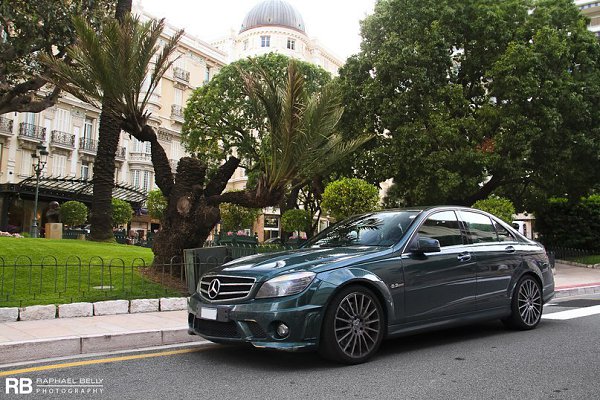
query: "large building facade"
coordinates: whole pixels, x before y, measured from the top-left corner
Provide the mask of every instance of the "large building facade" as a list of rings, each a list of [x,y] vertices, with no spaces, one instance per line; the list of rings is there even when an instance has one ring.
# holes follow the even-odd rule
[[[0,116],[0,230],[29,232],[33,221],[35,176],[34,166],[40,145],[44,146],[48,152],[39,187],[40,196],[37,219],[43,224],[45,220],[45,211],[50,201],[80,200],[89,204],[91,200],[91,182],[98,143],[99,110],[67,94],[63,94],[57,104],[39,113],[11,113]],[[150,122],[156,129],[161,143],[175,168],[179,159],[186,154],[181,142],[181,132],[184,106],[192,91],[210,80],[226,62],[226,54],[201,40],[186,34],[181,40],[175,54],[177,60],[160,82],[149,103],[149,110],[152,114]],[[149,144],[140,142],[122,131],[115,161],[115,197],[121,197],[133,203],[137,212],[129,228],[136,230],[146,231],[157,227],[158,221],[153,221],[142,211],[146,193],[155,187]],[[160,40],[166,41],[176,31],[175,27],[167,25]],[[143,19],[154,18],[138,8],[135,12],[141,14]]]

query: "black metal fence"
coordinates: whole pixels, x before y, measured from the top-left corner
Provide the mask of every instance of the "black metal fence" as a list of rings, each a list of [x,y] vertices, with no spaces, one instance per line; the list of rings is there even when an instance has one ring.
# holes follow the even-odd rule
[[[242,245],[212,246],[208,244],[205,248],[185,250],[184,259],[173,257],[168,263],[148,265],[144,259],[138,258],[126,262],[121,258],[110,258],[94,256],[84,260],[74,254],[59,262],[56,256],[48,255],[37,261],[26,255],[21,255],[9,261],[0,255],[0,307],[22,306],[38,304],[60,304],[84,301],[96,301],[118,299],[153,298],[184,295],[187,291],[192,294],[201,275],[231,260],[259,253],[274,252],[288,250],[292,248],[278,245]]]
[[[176,257],[166,264],[149,266],[143,258],[137,258],[127,262],[120,258],[109,259],[97,256],[84,260],[77,256],[70,256],[63,262],[59,262],[55,256],[47,255],[35,263],[30,256],[22,255],[10,261],[0,256],[0,307],[20,306],[39,304],[68,303],[82,301],[95,301],[115,299],[153,298],[169,296],[181,296],[185,291],[185,275],[184,264]]]
[[[550,258],[560,263],[560,260],[574,262],[587,265],[600,264],[600,253],[588,250],[556,247],[554,248],[548,248],[547,250]]]

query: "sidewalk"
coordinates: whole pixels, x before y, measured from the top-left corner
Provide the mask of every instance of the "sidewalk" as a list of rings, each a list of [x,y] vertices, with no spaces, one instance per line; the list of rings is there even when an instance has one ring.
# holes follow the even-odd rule
[[[62,318],[47,320],[11,322],[0,323],[0,365],[39,359],[131,349],[190,342],[208,343],[198,336],[187,335],[187,311],[183,311],[172,311],[73,318]],[[600,270],[566,265],[557,263],[555,271],[556,298],[596,293],[600,293]]]
[[[200,342],[205,340],[197,336],[190,336],[187,332],[187,311],[171,311],[72,318],[60,318],[48,320],[8,322],[0,323],[0,365],[31,360],[132,349],[191,342]]]

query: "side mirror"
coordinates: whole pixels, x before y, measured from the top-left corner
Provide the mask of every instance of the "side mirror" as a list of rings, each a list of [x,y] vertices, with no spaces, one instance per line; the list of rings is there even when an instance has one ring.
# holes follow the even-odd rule
[[[410,249],[412,253],[421,254],[435,252],[441,252],[440,245],[438,240],[427,237],[422,237],[418,236],[416,241],[414,241]]]

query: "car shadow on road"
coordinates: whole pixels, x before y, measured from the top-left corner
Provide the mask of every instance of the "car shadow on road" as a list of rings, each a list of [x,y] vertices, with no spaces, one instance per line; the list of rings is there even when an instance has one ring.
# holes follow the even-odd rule
[[[313,370],[337,368],[343,368],[348,366],[328,361],[320,357],[317,352],[281,352],[272,350],[256,349],[250,346],[239,345],[227,345],[208,352],[204,352],[198,357],[215,364],[242,365],[246,368],[280,371],[285,370]],[[389,357],[395,357],[399,355],[441,346],[449,346],[453,344],[477,340],[497,335],[503,335],[519,334],[519,332],[508,330],[497,320],[483,323],[424,333],[384,341],[374,360]],[[537,329],[544,329],[545,324],[541,324]]]

